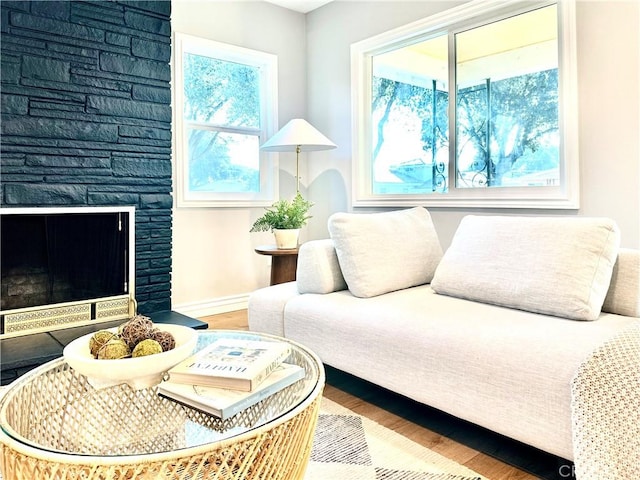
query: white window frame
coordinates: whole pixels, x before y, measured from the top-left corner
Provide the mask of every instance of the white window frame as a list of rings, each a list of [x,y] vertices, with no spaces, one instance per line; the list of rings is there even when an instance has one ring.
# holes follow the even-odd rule
[[[353,170],[352,200],[355,207],[401,206],[511,208],[578,209],[580,205],[580,183],[578,149],[578,117],[575,0],[568,0],[533,2],[514,2],[510,0],[475,0],[468,3],[351,45],[351,49]],[[447,193],[419,194],[373,194],[372,189],[371,139],[370,139],[372,56],[415,43],[419,39],[423,39],[453,32],[464,22],[472,22],[476,26],[552,4],[558,4],[559,90],[559,122],[561,139],[560,148],[560,185],[555,187],[525,187],[455,188],[455,148],[450,147],[448,189]],[[455,145],[454,129],[451,125],[454,118],[452,110],[454,106],[450,104],[450,145]],[[450,84],[455,85],[452,72],[450,67]],[[452,51],[449,55],[451,65]]]
[[[184,94],[183,57],[185,53],[200,55],[231,62],[235,62],[259,68],[261,75],[260,88],[261,106],[259,136],[260,146],[275,133],[278,124],[277,109],[277,56],[275,55],[193,36],[174,31],[173,66],[173,84],[174,150],[176,207],[240,207],[269,206],[277,199],[278,185],[278,156],[260,151],[260,191],[244,193],[214,192],[191,192],[188,187],[189,171],[188,158],[189,160],[187,130],[188,124],[183,117]],[[234,131],[217,126],[219,130]]]

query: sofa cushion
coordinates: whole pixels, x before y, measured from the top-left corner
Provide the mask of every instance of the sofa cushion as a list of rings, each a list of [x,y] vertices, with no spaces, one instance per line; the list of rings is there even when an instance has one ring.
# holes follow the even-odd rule
[[[430,282],[436,267],[442,256],[442,250],[429,213],[424,207],[416,207],[409,209],[390,212],[365,214],[335,213],[329,218],[328,225],[331,238],[334,243],[341,270],[348,287],[352,294],[358,297],[369,297]]]
[[[299,293],[308,293],[325,294],[346,289],[347,287],[340,268],[335,248],[332,239],[322,239],[309,241],[302,244],[299,249],[296,278],[296,282]]]
[[[521,217],[499,216],[466,216],[461,222],[455,234],[450,247],[445,253],[432,281],[432,288],[438,293],[540,313],[581,320],[594,320],[599,316],[610,282],[619,247],[619,232],[615,223],[611,219],[580,217]]]
[[[580,362],[602,343],[634,324],[636,319],[603,313],[601,320],[594,322],[579,322],[434,294],[428,284],[367,299],[356,298],[345,291],[324,295],[303,295],[290,299],[285,310],[286,337],[307,346],[326,364],[370,381],[393,391],[568,459],[572,459],[571,412],[570,383]]]
[[[618,257],[614,267],[610,286],[605,299],[602,310],[607,312],[634,317],[640,317],[640,251],[635,249],[621,248],[618,254]]]

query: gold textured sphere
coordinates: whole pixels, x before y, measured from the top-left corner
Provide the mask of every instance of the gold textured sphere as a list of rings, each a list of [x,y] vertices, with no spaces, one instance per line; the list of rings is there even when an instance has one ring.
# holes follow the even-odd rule
[[[97,358],[98,352],[108,341],[112,339],[116,336],[114,333],[107,330],[100,330],[92,335],[89,341],[89,347],[91,354],[94,358]]]
[[[131,353],[130,349],[124,341],[118,338],[113,338],[106,343],[98,352],[97,359],[119,359],[128,357]]]
[[[162,353],[163,350],[161,345],[157,341],[150,339],[146,339],[137,344],[134,349],[132,353],[132,357],[138,357]]]

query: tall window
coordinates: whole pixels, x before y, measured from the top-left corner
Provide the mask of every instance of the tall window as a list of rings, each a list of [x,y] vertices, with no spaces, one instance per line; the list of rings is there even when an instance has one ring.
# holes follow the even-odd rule
[[[574,42],[573,11],[569,4],[518,2],[505,3],[493,0],[478,0],[425,20],[352,46],[354,102],[354,205],[402,205],[527,207],[544,208],[577,208],[579,201],[576,139]]]
[[[175,74],[176,164],[178,206],[220,206],[269,205],[274,199],[276,177],[274,161],[260,152],[259,147],[273,131],[276,124],[277,74],[276,56],[176,33],[174,59]]]

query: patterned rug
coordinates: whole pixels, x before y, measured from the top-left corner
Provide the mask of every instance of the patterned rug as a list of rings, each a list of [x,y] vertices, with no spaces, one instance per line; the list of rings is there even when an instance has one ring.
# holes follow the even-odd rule
[[[481,475],[418,444],[395,432],[349,410],[330,400],[323,398],[310,460],[304,480],[488,480]],[[0,387],[0,396],[6,388]]]
[[[394,432],[327,399],[323,398],[310,461],[304,480],[475,480],[487,480],[473,471]]]

